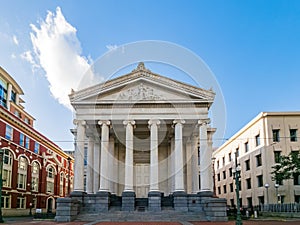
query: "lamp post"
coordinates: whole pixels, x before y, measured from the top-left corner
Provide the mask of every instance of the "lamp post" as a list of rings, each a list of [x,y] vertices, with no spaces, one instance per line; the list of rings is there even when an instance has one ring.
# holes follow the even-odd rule
[[[32,183],[29,183],[27,184],[30,189],[30,201],[29,205],[30,207],[29,216],[32,216]]]
[[[267,211],[269,211],[269,196],[268,191],[269,185],[267,182],[265,185],[266,191],[267,200],[266,198],[267,207]]]
[[[216,194],[216,189],[215,174],[215,162],[216,158],[214,156],[212,159],[213,176],[213,197],[217,197]]]
[[[3,185],[2,181],[2,177],[3,163],[3,158],[4,152],[2,148],[0,148],[0,223],[4,223],[4,221],[2,215],[2,183]]]
[[[274,187],[275,185],[276,195],[276,204],[278,204],[278,191],[279,185],[280,184],[276,183],[275,183]]]
[[[236,184],[236,191],[237,207],[237,212],[236,221],[236,225],[242,225],[241,213],[240,208],[240,199],[239,195],[240,187],[239,182],[241,170],[241,168],[239,164],[238,163],[234,171],[234,176]]]
[[[68,195],[70,195],[70,173],[71,159],[70,157],[67,158],[68,162]]]

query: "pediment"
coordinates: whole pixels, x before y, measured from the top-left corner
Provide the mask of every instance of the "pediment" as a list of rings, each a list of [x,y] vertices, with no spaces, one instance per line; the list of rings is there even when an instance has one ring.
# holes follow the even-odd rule
[[[114,103],[112,104],[120,103],[143,102],[159,103],[170,102],[174,103],[179,102],[206,102],[211,104],[213,102],[215,94],[210,90],[206,90],[161,76],[143,68],[143,67],[139,69],[140,64],[137,69],[133,70],[130,74],[125,75],[108,81],[71,94],[70,99],[72,105],[83,104],[105,104]]]

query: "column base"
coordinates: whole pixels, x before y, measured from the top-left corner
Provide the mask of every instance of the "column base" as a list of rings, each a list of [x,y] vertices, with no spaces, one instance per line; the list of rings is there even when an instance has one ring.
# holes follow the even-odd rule
[[[96,208],[98,212],[107,212],[109,210],[110,200],[111,195],[110,192],[104,191],[98,191],[96,194],[96,203],[95,201]]]
[[[188,197],[186,192],[182,191],[176,191],[173,193],[174,201],[174,210],[176,211],[187,212],[188,210]]]
[[[135,198],[136,196],[134,191],[123,191],[122,194],[122,211],[134,211],[135,209]]]
[[[204,190],[197,193],[197,195],[201,197],[213,197],[214,193],[212,191]]]
[[[157,191],[150,191],[148,194],[148,210],[150,211],[154,211],[156,212],[161,211],[161,196],[162,196],[161,192]]]

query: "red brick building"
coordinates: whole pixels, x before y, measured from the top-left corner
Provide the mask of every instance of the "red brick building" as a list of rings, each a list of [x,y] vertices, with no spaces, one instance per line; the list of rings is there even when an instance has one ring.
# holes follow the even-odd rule
[[[22,89],[8,73],[0,67],[0,148],[4,151],[2,176],[3,180],[2,197],[2,211],[3,215],[25,215],[30,213],[30,210],[33,214],[37,208],[45,212],[54,212],[56,207],[56,199],[68,195],[71,191],[73,187],[73,166],[74,160],[59,147],[46,137],[33,128],[34,118],[24,110],[23,101],[20,97],[23,93]]]

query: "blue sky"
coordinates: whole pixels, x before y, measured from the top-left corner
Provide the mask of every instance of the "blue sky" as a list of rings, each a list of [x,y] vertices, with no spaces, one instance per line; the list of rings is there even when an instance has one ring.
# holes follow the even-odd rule
[[[36,119],[36,128],[65,149],[72,149],[73,138],[69,130],[72,126],[73,114],[64,104],[63,96],[80,78],[79,72],[83,70],[112,47],[143,40],[160,40],[175,43],[189,49],[203,59],[213,72],[221,87],[225,100],[227,113],[226,138],[231,136],[261,111],[300,111],[299,73],[300,69],[300,1],[224,1],[146,1],[16,1],[1,1],[0,16],[0,65],[11,74],[24,90],[25,107]],[[80,67],[67,66],[66,58],[73,62],[80,62]],[[61,20],[57,20],[59,13],[57,7],[61,10]],[[64,91],[61,84],[68,84]]]

